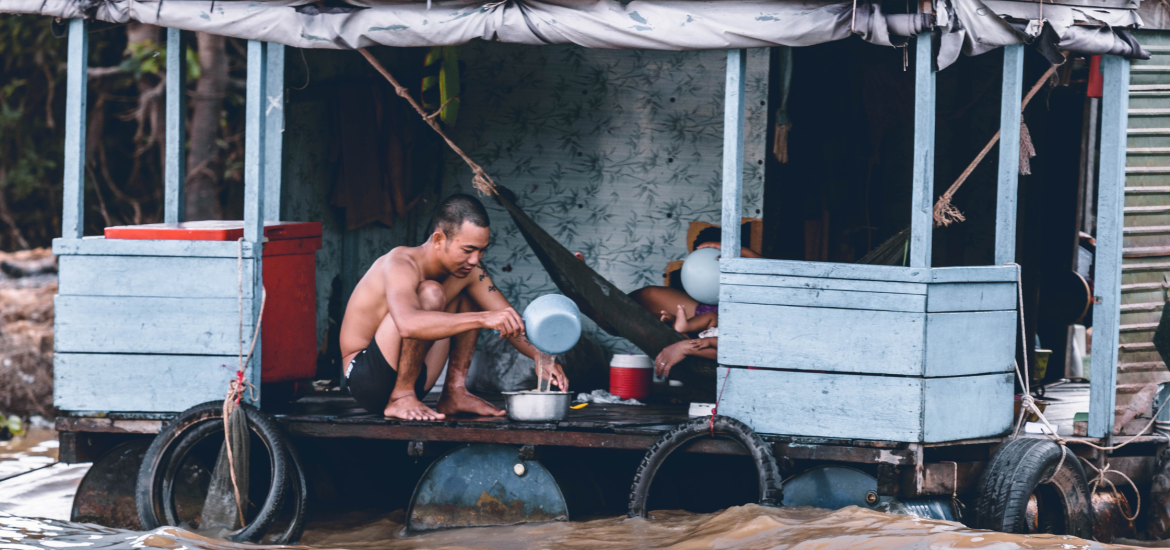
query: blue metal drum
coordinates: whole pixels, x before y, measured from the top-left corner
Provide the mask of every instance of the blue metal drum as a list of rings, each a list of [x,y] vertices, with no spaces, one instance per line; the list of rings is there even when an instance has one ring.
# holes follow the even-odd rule
[[[508,525],[533,522],[568,521],[568,511],[565,499],[555,479],[537,460],[521,460],[517,447],[499,444],[472,444],[457,448],[436,460],[423,475],[413,495],[407,515],[407,526],[412,532],[448,528]]]

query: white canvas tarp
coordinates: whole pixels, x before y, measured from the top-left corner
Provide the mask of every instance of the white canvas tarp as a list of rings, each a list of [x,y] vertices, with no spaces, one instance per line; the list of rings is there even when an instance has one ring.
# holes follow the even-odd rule
[[[926,16],[882,13],[878,3],[823,0],[762,1],[758,0],[672,0],[660,1],[580,0],[434,1],[349,0],[323,8],[306,0],[0,0],[0,12],[35,13],[65,18],[86,16],[117,23],[133,20],[162,26],[279,43],[300,48],[354,49],[378,45],[406,47],[462,44],[477,39],[526,44],[574,44],[591,48],[682,50],[804,46],[842,39],[854,33],[871,43],[887,46],[905,44],[905,36],[924,31]],[[1029,40],[979,0],[942,0],[940,67],[948,66],[960,53],[975,55],[997,47]],[[1099,17],[1098,28],[1081,30],[1052,6],[1049,12],[1058,17],[1057,34],[1074,46],[1092,50],[1084,53],[1127,53],[1128,44],[1108,28],[1118,21],[1141,24],[1133,12]],[[1022,4],[1026,10],[1030,3],[1001,1],[997,4]]]

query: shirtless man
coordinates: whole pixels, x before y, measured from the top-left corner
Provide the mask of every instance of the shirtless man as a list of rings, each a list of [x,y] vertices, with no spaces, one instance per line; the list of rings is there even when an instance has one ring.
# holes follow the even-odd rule
[[[523,321],[494,284],[481,262],[490,237],[488,214],[479,200],[472,196],[459,194],[448,197],[437,206],[430,222],[430,238],[419,247],[398,247],[376,260],[352,292],[341,327],[340,344],[350,393],[364,409],[390,417],[412,420],[439,420],[450,414],[463,413],[484,416],[499,416],[506,413],[470,393],[464,385],[480,329],[494,329],[520,352],[534,359],[538,351],[526,340]],[[434,385],[446,362],[449,371],[436,411],[429,408],[420,401]],[[569,385],[561,367],[555,364],[545,376],[565,392]]]

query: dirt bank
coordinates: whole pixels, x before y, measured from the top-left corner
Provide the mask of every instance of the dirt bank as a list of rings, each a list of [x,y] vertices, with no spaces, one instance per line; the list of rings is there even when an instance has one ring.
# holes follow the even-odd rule
[[[0,252],[0,412],[28,415],[39,414],[50,418],[55,414],[52,405],[53,311],[53,297],[57,291],[57,282],[55,260],[48,248],[10,253]]]

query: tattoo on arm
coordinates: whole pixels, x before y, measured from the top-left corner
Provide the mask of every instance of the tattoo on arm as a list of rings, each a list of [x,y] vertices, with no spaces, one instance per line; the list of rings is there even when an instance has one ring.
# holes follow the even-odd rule
[[[495,286],[489,285],[488,290],[490,292],[496,292],[497,290],[497,288]]]

